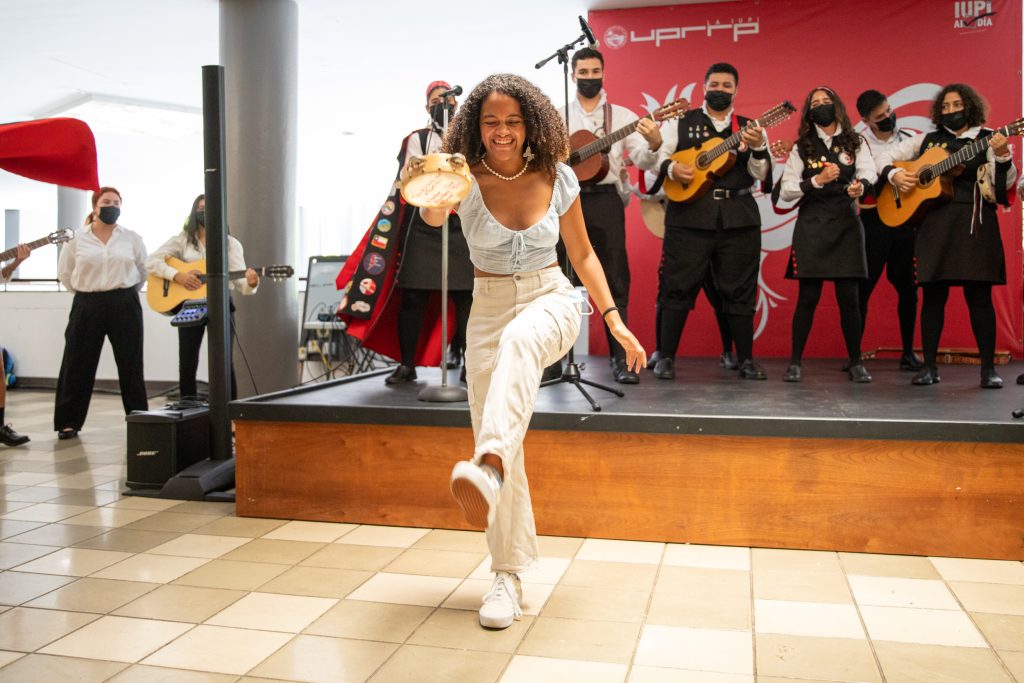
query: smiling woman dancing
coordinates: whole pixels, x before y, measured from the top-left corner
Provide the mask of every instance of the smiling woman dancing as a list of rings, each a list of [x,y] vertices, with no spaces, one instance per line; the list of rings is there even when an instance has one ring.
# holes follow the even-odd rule
[[[619,318],[602,268],[587,237],[575,175],[561,160],[568,158],[568,138],[562,118],[539,88],[517,75],[499,74],[488,77],[473,90],[453,122],[444,143],[443,151],[463,154],[470,162],[475,182],[468,197],[457,207],[475,271],[473,302],[467,333],[466,366],[475,449],[471,460],[457,462],[451,476],[451,489],[471,525],[486,527],[495,580],[480,609],[480,624],[493,628],[505,628],[521,615],[519,573],[536,567],[538,554],[535,526],[524,462],[523,439],[531,418],[543,368],[563,356],[574,343],[581,325],[580,303],[572,286],[557,266],[555,247],[560,235],[572,265],[614,335],[626,351],[627,366],[637,371],[647,363],[645,351]],[[420,209],[426,223],[439,227],[448,209]]]

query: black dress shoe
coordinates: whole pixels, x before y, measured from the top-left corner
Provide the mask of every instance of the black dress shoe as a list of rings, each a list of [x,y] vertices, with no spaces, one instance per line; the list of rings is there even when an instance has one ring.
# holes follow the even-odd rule
[[[734,353],[731,351],[721,353],[720,358],[720,365],[723,369],[730,370],[735,370],[741,368]]]
[[[849,369],[850,371],[852,365],[849,359],[846,359],[842,362],[840,370],[844,372],[849,372]]]
[[[559,360],[545,368],[542,374],[541,381],[544,382],[561,379],[562,371],[561,361]]]
[[[462,363],[462,354],[461,350],[454,348],[449,348],[446,361],[447,369],[454,369],[459,367]]]
[[[655,350],[648,358],[646,368],[650,370],[653,370],[661,356],[659,351]]]
[[[403,365],[398,365],[391,375],[386,378],[385,383],[391,385],[410,382],[417,379],[416,371],[414,367]]]
[[[1022,374],[1017,376],[1016,383],[1019,385],[1024,385],[1024,374]]]
[[[741,379],[758,380],[767,380],[765,369],[752,359],[746,359],[739,367],[739,375]]]
[[[801,371],[801,366],[798,364],[790,364],[787,369],[782,378],[784,382],[800,382],[802,378]]]
[[[59,431],[57,435],[59,440],[67,440],[78,437],[79,430],[72,428],[66,428]]]
[[[657,378],[670,380],[675,378],[674,365],[674,359],[665,357],[667,358],[659,358],[654,368],[654,374]]]
[[[9,423],[0,428],[0,442],[7,446],[16,446],[23,445],[31,440],[28,436],[17,433]]]
[[[924,366],[914,377],[912,380],[913,385],[925,386],[939,383],[940,379],[937,368]]]
[[[617,359],[613,367],[613,377],[616,382],[622,384],[638,384],[640,379],[638,374],[627,367],[624,359]]]
[[[993,389],[999,389],[1003,387],[1003,380],[999,377],[994,368],[987,368],[983,367],[981,370],[981,380],[980,385],[982,388]]]
[[[918,371],[922,369],[923,363],[921,359],[913,352],[901,354],[899,365],[899,369],[902,371]]]
[[[463,365],[460,372],[459,381],[464,384],[468,382],[466,378],[467,373],[465,365]]]
[[[858,363],[849,367],[848,374],[850,381],[858,383],[870,383],[873,379],[862,363]]]

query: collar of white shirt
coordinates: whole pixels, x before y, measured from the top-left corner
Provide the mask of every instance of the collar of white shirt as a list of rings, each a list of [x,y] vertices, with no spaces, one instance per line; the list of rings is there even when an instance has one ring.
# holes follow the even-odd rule
[[[832,140],[843,132],[842,124],[837,124],[835,132],[831,135],[825,133],[821,127],[816,124],[814,124],[816,134],[827,146],[830,145]]]
[[[958,139],[969,139],[973,140],[977,138],[981,130],[981,126],[976,126],[967,129],[964,133],[957,135],[957,133],[947,128],[946,129],[949,133],[953,134]]]

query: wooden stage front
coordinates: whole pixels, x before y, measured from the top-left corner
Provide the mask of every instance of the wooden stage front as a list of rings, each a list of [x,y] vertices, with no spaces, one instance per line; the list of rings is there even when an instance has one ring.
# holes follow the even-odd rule
[[[595,413],[571,384],[542,388],[525,448],[539,534],[726,545],[1024,560],[1024,422],[1010,415],[1024,404],[1024,387],[1013,384],[1024,363],[999,367],[1006,385],[1002,390],[980,390],[977,366],[941,366],[942,384],[916,388],[892,360],[872,361],[873,384],[851,384],[835,360],[808,360],[802,384],[783,384],[784,360],[769,360],[767,382],[742,381],[718,367],[716,358],[678,361],[676,381],[658,380],[645,371],[640,385],[624,387],[624,399],[593,388],[604,410]],[[425,404],[415,398],[422,387],[440,382],[438,369],[420,369],[417,384],[386,387],[383,371],[231,403],[236,433],[237,513],[246,516],[454,529],[468,529],[447,488],[452,464],[473,452],[467,404]],[[583,377],[611,384],[607,360],[590,357]]]

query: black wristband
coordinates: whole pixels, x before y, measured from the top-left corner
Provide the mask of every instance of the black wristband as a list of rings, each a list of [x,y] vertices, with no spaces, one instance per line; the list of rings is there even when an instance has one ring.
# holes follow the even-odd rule
[[[762,160],[770,158],[768,147],[764,149],[752,150],[752,155],[755,159]]]
[[[606,309],[606,310],[602,312],[602,319],[606,321],[606,316],[610,313],[614,311],[618,311],[619,310],[617,306],[613,306]]]

